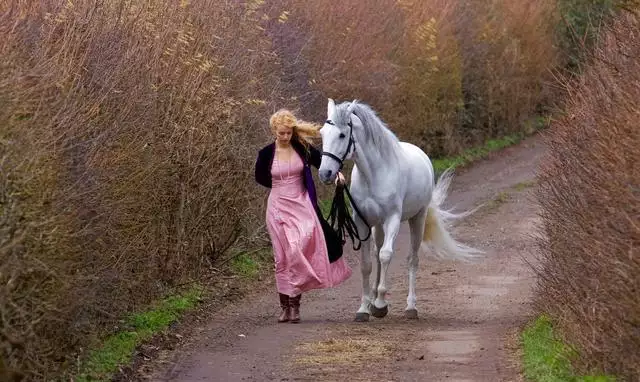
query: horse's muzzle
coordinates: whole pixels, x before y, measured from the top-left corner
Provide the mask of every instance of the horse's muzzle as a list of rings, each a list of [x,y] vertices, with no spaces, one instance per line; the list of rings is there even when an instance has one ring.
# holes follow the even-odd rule
[[[325,184],[329,184],[333,182],[335,178],[336,174],[331,170],[320,170],[319,173],[319,179]]]

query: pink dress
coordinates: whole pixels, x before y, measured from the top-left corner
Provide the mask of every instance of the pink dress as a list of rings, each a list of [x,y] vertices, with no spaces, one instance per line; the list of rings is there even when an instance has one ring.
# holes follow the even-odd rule
[[[320,222],[303,183],[303,162],[297,153],[293,153],[290,162],[279,161],[275,155],[271,170],[272,178],[272,186],[267,205],[266,216],[267,229],[271,238],[274,253],[276,285],[278,292],[293,297],[310,290],[333,287],[343,282],[351,276],[352,271],[343,257],[333,263],[329,262],[325,240]]]

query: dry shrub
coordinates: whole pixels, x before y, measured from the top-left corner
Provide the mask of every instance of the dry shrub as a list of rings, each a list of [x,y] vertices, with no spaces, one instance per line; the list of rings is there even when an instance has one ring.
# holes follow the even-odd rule
[[[405,112],[397,116],[402,119],[403,128],[408,130],[407,136],[421,144],[433,156],[457,154],[462,149],[491,138],[522,131],[527,128],[526,121],[541,111],[537,108],[549,101],[545,82],[556,61],[557,52],[553,44],[553,27],[556,21],[555,0],[522,0],[516,1],[498,0],[475,2],[431,0],[424,2],[401,2],[412,4],[406,8],[413,39],[406,41],[412,47],[405,50],[402,64],[404,79],[397,86],[397,108]]]
[[[554,0],[534,0],[475,2],[434,0],[422,1],[411,0],[362,2],[354,1],[336,2],[291,3],[292,35],[307,41],[295,59],[305,62],[307,80],[324,93],[340,99],[358,98],[373,105],[382,117],[401,138],[419,144],[432,156],[457,154],[464,148],[493,137],[521,131],[525,121],[541,111],[538,107],[549,100],[548,87],[544,84],[556,62],[553,28],[557,20]],[[326,97],[309,97],[310,113],[320,112],[319,119],[324,117]]]
[[[541,244],[542,252],[539,287],[541,308],[553,314],[568,342],[576,345],[581,356],[581,365],[588,369],[595,368],[635,381],[640,377],[640,234],[640,108],[640,23],[638,17],[627,15],[617,19],[604,35],[595,52],[592,65],[586,69],[579,81],[570,87],[567,114],[555,122],[548,138],[549,152],[540,169],[538,198],[541,204],[544,234]]]
[[[549,87],[546,83],[550,78],[550,70],[555,67],[559,54],[554,45],[554,30],[558,17],[554,1],[547,0],[539,1],[524,0],[516,1],[493,0],[484,2],[474,2],[463,5],[461,23],[467,26],[462,28],[461,51],[463,55],[463,76],[462,83],[464,94],[465,116],[464,128],[459,135],[465,144],[469,145],[469,139],[481,140],[488,136],[493,137],[519,132],[528,128],[526,122],[532,117],[546,111],[542,107],[548,105],[551,96]]]
[[[337,100],[349,100],[357,98],[373,105],[380,110],[388,109],[391,104],[391,92],[397,71],[393,61],[398,49],[398,40],[402,39],[404,30],[402,13],[393,0],[374,0],[368,1],[349,0],[340,2],[320,1],[309,2],[289,1],[284,9],[290,9],[290,17],[286,27],[289,32],[285,46],[291,46],[293,41],[299,42],[299,48],[295,52],[297,62],[305,64],[305,80],[312,85],[317,97],[309,98],[310,112],[317,113],[320,120],[326,118],[326,94]]]
[[[262,194],[256,194],[250,162],[267,135],[257,125],[268,117],[266,100],[279,88],[269,43],[260,30],[259,4],[203,2],[197,7],[186,2],[31,2],[3,4],[0,80],[1,158],[0,210],[2,225],[0,248],[0,331],[4,345],[0,353],[8,365],[31,372],[32,378],[47,379],[72,359],[76,350],[86,347],[95,331],[110,330],[122,316],[166,292],[171,285],[206,271],[241,234],[248,246],[260,221]]]
[[[398,3],[405,15],[406,32],[397,61],[401,69],[394,87],[393,102],[393,111],[390,116],[390,122],[395,126],[399,136],[412,141],[421,146],[432,156],[439,156],[444,153],[456,153],[461,146],[457,130],[461,125],[461,118],[463,109],[462,70],[463,63],[456,29],[460,22],[460,11],[458,2],[434,0],[424,2],[404,0]]]

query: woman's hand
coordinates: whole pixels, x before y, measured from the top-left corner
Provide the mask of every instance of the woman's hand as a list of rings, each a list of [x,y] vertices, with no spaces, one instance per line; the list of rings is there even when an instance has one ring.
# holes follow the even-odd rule
[[[336,177],[335,184],[338,185],[343,185],[345,184],[345,180],[344,175],[340,172],[339,171]]]

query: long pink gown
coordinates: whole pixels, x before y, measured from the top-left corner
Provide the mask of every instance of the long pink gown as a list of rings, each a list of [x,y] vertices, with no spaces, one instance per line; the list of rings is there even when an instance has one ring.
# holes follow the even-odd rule
[[[272,186],[267,205],[266,216],[267,229],[271,238],[274,253],[276,285],[278,292],[293,297],[310,290],[333,287],[351,277],[352,271],[343,257],[333,263],[329,262],[326,245],[319,220],[303,183],[303,161],[295,152],[289,162],[281,161],[274,157],[271,170],[272,178]]]

